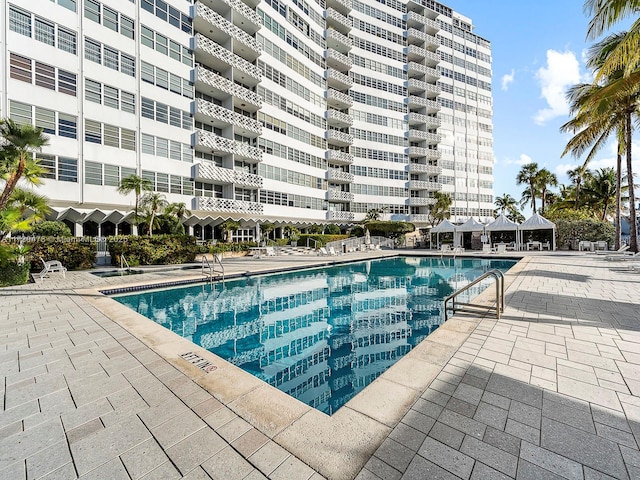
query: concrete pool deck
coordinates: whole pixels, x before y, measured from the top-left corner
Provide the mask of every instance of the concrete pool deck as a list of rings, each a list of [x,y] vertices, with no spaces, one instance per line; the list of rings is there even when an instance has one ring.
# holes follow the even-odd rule
[[[506,310],[501,319],[458,314],[330,418],[256,380],[96,291],[122,285],[165,282],[199,275],[199,271],[162,271],[127,277],[98,278],[87,272],[68,272],[65,280],[55,273],[41,283],[0,289],[0,465],[0,478],[150,478],[288,479],[561,478],[640,478],[640,275],[620,270],[621,262],[608,262],[595,254],[562,252],[523,254],[523,259],[506,277]],[[226,275],[373,257],[381,252],[362,253],[336,257],[276,257],[224,259]],[[180,356],[190,352],[190,361],[207,361],[217,369],[207,372]]]

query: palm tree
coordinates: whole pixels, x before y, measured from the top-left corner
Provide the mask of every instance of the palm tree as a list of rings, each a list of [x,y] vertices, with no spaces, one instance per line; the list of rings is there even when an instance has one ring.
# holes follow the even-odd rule
[[[580,188],[583,180],[588,179],[591,174],[586,165],[584,164],[573,169],[567,171],[567,176],[571,179],[575,186],[575,202],[574,209],[577,210],[580,204]]]
[[[602,168],[597,170],[585,185],[584,192],[587,197],[586,203],[592,208],[601,212],[601,221],[605,221],[609,208],[615,205],[617,194],[617,174],[613,168]]]
[[[585,166],[605,144],[611,134],[615,134],[618,143],[617,154],[617,190],[621,193],[622,153],[626,151],[627,175],[629,185],[633,185],[632,160],[631,152],[632,120],[635,115],[637,119],[637,103],[640,96],[640,85],[632,78],[625,78],[621,69],[601,79],[600,83],[576,85],[569,90],[568,95],[571,112],[575,117],[561,127],[561,131],[574,133],[574,137],[569,141],[563,155],[570,152],[577,157],[590,150],[584,162]],[[588,67],[597,72],[601,71],[604,63],[625,37],[623,33],[611,35],[596,44],[589,49],[587,63]],[[634,252],[638,250],[635,197],[633,188],[629,188],[630,217],[635,220],[630,222],[630,249]],[[621,201],[619,193],[616,203],[616,247],[620,246],[620,221]],[[632,75],[640,78],[640,71]]]
[[[494,205],[500,210],[500,214],[504,214],[517,207],[517,200],[509,194],[503,194],[503,196],[497,196],[495,199]]]
[[[33,158],[33,153],[40,151],[42,147],[48,145],[48,137],[42,134],[43,129],[29,125],[16,124],[12,119],[0,120],[0,137],[1,141],[0,150],[0,178],[5,180],[4,188],[0,196],[0,212],[4,210],[9,202],[12,193],[15,189],[20,179],[24,176],[26,180],[35,185],[39,184],[43,170],[37,168],[37,162]]]
[[[222,230],[226,233],[226,239],[227,243],[232,243],[232,233],[236,231],[240,228],[240,222],[232,220],[227,220],[220,225]]]
[[[117,190],[119,194],[127,195],[134,191],[135,195],[134,220],[134,225],[137,225],[139,221],[139,210],[140,198],[143,191],[151,191],[153,188],[153,183],[149,180],[134,174],[122,179]]]
[[[148,218],[148,235],[152,237],[154,224],[156,217],[162,213],[164,209],[168,204],[163,193],[149,192],[142,197],[141,206],[143,207]]]
[[[433,226],[445,219],[450,217],[450,208],[453,202],[452,198],[449,194],[441,192],[435,192],[433,196],[435,198],[436,202],[430,207],[428,215],[429,215],[429,220]]]
[[[547,197],[549,193],[548,191],[549,187],[554,187],[558,185],[557,176],[545,168],[539,170],[535,180],[537,189],[540,194],[541,200],[541,214],[544,215],[545,209],[548,199]]]
[[[532,162],[522,166],[521,171],[517,174],[516,181],[518,185],[522,184],[526,184],[528,193],[527,203],[531,203],[533,213],[537,213],[536,202],[536,198],[537,190],[536,192],[538,169],[538,163]],[[525,195],[523,192],[523,203],[525,200]]]
[[[367,210],[367,212],[364,220],[365,224],[366,222],[377,221],[381,220],[382,216],[384,213],[384,209],[374,208]]]

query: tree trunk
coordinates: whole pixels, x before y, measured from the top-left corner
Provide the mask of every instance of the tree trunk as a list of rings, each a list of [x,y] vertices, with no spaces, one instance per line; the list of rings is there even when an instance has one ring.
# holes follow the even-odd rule
[[[581,183],[580,179],[576,179],[576,185],[575,204],[574,209],[577,210],[578,210],[579,203],[580,183]]]
[[[616,206],[615,229],[616,229],[615,236],[615,249],[618,250],[621,246],[621,212],[622,194],[621,189],[622,161],[622,157],[620,153],[620,144],[618,144],[616,166],[617,170],[616,181]]]
[[[533,184],[531,184],[530,188],[532,205],[532,209],[534,214],[535,214],[537,210],[536,207],[535,190]]]
[[[25,154],[21,154],[16,170],[9,177],[6,182],[5,187],[0,197],[0,211],[4,210],[9,201],[9,199],[15,188],[19,180],[22,176],[24,172],[26,164]]]
[[[627,173],[629,193],[630,215],[630,250],[633,252],[638,252],[637,224],[634,186],[634,182],[632,170],[632,130],[631,113],[627,113],[626,120],[626,130],[625,134],[626,138],[626,151]]]

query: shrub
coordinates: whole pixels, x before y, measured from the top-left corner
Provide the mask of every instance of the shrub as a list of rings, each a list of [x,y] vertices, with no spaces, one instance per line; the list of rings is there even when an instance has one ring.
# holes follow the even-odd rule
[[[63,222],[57,221],[44,221],[34,225],[32,231],[33,235],[37,236],[52,237],[71,237],[72,235],[70,228]]]
[[[107,244],[111,257],[111,264],[119,266],[123,254],[130,266],[189,263],[194,261],[196,254],[201,253],[201,249],[196,243],[195,237],[186,235],[159,235],[155,236],[127,236],[107,237]]]
[[[405,234],[415,231],[415,227],[412,223],[393,221],[370,221],[365,224],[365,226],[369,231],[371,236],[381,236],[391,238],[398,238]]]
[[[298,246],[305,246],[309,245],[310,247],[314,247],[314,242],[309,240],[315,240],[317,244],[316,243],[315,247],[319,248],[324,246],[330,242],[342,240],[349,238],[349,235],[339,234],[332,235],[322,234],[301,234],[298,241]]]
[[[41,237],[32,242],[24,242],[31,247],[29,258],[30,258],[32,271],[40,271],[43,267],[40,258],[46,261],[51,260],[58,260],[69,270],[91,269],[96,260],[96,245],[95,241],[83,239],[59,237]]]
[[[30,266],[28,262],[21,264],[14,262],[5,262],[0,264],[0,287],[26,284],[29,278]]]
[[[324,231],[326,235],[338,235],[342,232],[341,231],[339,226],[335,224],[329,224],[325,227]]]
[[[610,246],[615,241],[615,227],[610,223],[592,219],[561,219],[556,221],[557,241],[558,248],[567,247],[571,248],[574,241],[584,240],[585,241],[597,241],[606,240]]]

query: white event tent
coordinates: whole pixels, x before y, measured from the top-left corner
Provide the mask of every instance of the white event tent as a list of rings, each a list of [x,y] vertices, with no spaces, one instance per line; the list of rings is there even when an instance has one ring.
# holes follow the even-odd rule
[[[437,239],[436,241],[439,246],[439,242],[440,244],[439,235],[441,233],[455,233],[456,229],[456,226],[446,219],[444,219],[437,225],[430,230],[429,234],[430,238],[430,242],[432,243],[432,239],[431,234],[436,233],[437,235]]]
[[[503,213],[492,222],[485,227],[485,232],[490,236],[494,232],[515,232],[516,249],[519,250],[520,248],[520,239],[518,233],[519,228],[519,224],[507,218]]]
[[[535,213],[518,227],[520,238],[520,244],[524,243],[524,237],[523,233],[526,231],[541,230],[552,230],[552,250],[555,251],[556,249],[556,225],[552,222],[538,214],[539,213]]]
[[[457,245],[464,246],[464,233],[483,232],[485,227],[483,224],[477,221],[471,216],[467,221],[460,225],[456,227]]]

